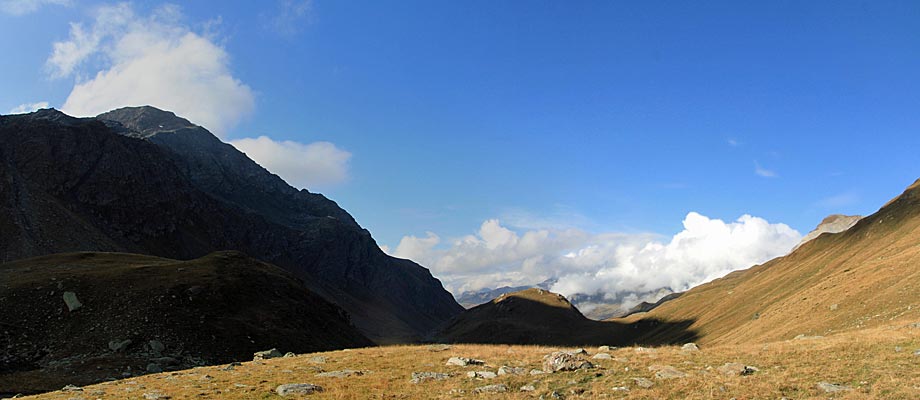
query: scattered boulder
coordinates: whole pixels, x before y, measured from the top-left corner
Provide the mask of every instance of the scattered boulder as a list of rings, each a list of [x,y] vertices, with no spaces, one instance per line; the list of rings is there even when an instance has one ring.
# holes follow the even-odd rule
[[[149,393],[145,393],[142,395],[145,400],[167,400],[171,399],[171,397],[167,395],[160,392],[151,392]]]
[[[680,349],[684,352],[695,352],[700,350],[698,346],[694,343],[690,342],[685,344]]]
[[[572,353],[576,355],[588,355],[588,353],[584,348],[581,348],[574,350]]]
[[[809,336],[804,334],[799,334],[792,339],[795,340],[812,340],[819,339],[823,338],[823,336],[817,335],[813,336]]]
[[[530,375],[539,375],[547,373],[542,370],[538,369],[537,369],[533,369],[530,371]]]
[[[257,361],[262,360],[283,357],[283,355],[280,351],[275,348],[269,349],[271,350],[260,351],[253,354],[253,361]]]
[[[160,354],[165,350],[165,346],[164,344],[157,340],[151,340],[147,343],[151,351],[155,354]]]
[[[605,353],[596,353],[592,358],[592,359],[596,359],[611,360],[612,358],[613,357],[609,354]]]
[[[502,393],[508,391],[508,387],[503,384],[496,384],[494,385],[489,385],[478,387],[473,390],[474,393]]]
[[[524,385],[519,388],[519,391],[524,392],[532,392],[536,390],[535,386],[533,385]]]
[[[815,386],[819,389],[827,393],[835,393],[844,391],[848,391],[853,390],[849,387],[844,385],[826,382],[820,382]]]
[[[276,393],[281,396],[298,395],[309,395],[318,392],[323,392],[323,388],[317,385],[302,383],[297,384],[287,384],[279,385],[276,389]]]
[[[650,388],[654,386],[654,382],[646,378],[642,378],[641,377],[637,378],[633,378],[634,382],[638,387],[646,389]]]
[[[599,346],[597,350],[599,352],[607,352],[611,351],[611,347],[606,345],[602,346]]]
[[[438,352],[445,351],[451,349],[451,346],[446,344],[432,344],[428,346],[427,347],[428,351],[434,352]]]
[[[647,369],[655,372],[655,377],[658,379],[669,379],[682,378],[687,376],[687,374],[671,366],[665,365],[652,365]]]
[[[411,383],[416,384],[427,381],[432,381],[445,380],[451,377],[451,375],[446,373],[426,372],[413,372],[411,375]]]
[[[345,369],[345,370],[325,372],[319,373],[315,375],[318,377],[323,377],[344,378],[354,376],[361,376],[365,374],[364,371]]]
[[[592,364],[579,355],[572,352],[554,352],[544,357],[542,368],[544,372],[574,371],[574,370],[595,368]]]
[[[72,312],[79,309],[83,306],[81,302],[77,298],[75,292],[63,292],[63,300],[68,308],[68,310]]]
[[[497,377],[497,374],[493,372],[489,371],[471,371],[467,373],[467,377],[477,379],[493,379]]]
[[[617,386],[619,387],[615,387],[611,388],[612,391],[617,392],[629,392],[630,390],[628,387],[624,386]]]
[[[124,352],[128,347],[128,346],[132,344],[132,340],[128,339],[124,340],[116,340],[109,341],[108,348],[112,351],[117,353]]]
[[[520,367],[516,367],[502,366],[497,370],[497,375],[526,375],[528,371],[524,368]]]
[[[446,365],[451,366],[458,366],[479,365],[483,365],[486,363],[482,360],[459,357],[452,357],[447,361]]]
[[[308,360],[310,363],[317,364],[325,364],[326,362],[326,358],[322,356],[315,356],[313,357],[312,357]]]
[[[157,373],[164,372],[162,368],[159,364],[155,363],[149,363],[146,367],[146,371],[149,373]]]
[[[296,354],[292,352],[288,352],[283,355],[284,358],[291,358],[296,357]]]
[[[759,371],[759,369],[755,367],[746,365],[739,363],[727,363],[718,368],[718,372],[724,375],[731,376],[747,376]]]
[[[61,389],[61,391],[66,392],[82,392],[84,388],[70,384],[68,384]]]

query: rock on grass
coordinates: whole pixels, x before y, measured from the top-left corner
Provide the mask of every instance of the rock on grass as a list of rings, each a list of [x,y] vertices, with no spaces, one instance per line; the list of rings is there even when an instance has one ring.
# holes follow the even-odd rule
[[[295,384],[287,384],[279,385],[276,389],[276,393],[281,396],[300,395],[309,395],[318,392],[322,392],[323,388],[319,386],[311,384],[303,383],[299,383]]]

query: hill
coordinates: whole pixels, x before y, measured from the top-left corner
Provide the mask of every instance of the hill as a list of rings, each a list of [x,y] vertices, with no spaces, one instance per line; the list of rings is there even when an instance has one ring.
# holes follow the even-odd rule
[[[643,315],[635,315],[619,322],[637,322],[644,319],[661,320],[694,320],[689,328],[699,332],[701,343],[742,343],[791,339],[800,335],[810,336],[831,334],[836,332],[875,327],[906,319],[920,319],[920,238],[920,180],[875,213],[860,220],[847,230],[834,234],[826,233],[802,245],[790,254],[696,287]],[[682,331],[662,332],[659,340],[682,335]]]
[[[373,345],[349,321],[344,311],[308,290],[291,273],[236,252],[218,252],[188,262],[134,254],[82,252],[44,256],[0,264],[0,378],[0,392],[26,393],[59,389],[67,384],[85,384],[147,372],[151,362],[159,369],[176,370],[201,365],[251,359],[253,352],[275,347],[290,352],[310,352]]]
[[[461,343],[568,345],[609,345],[681,343],[694,340],[696,336],[694,332],[680,328],[689,325],[690,321],[674,321],[663,326],[659,321],[647,320],[636,323],[626,323],[595,321],[587,318],[563,296],[545,290],[534,288],[502,295],[488,303],[477,306],[462,313],[449,322],[432,337],[435,341]],[[664,341],[647,338],[659,329],[665,329],[676,334]]]
[[[348,213],[320,194],[297,190],[203,128],[173,114],[150,107],[130,107],[104,114],[97,118],[73,118],[53,109],[27,114],[0,117],[0,245],[0,261],[73,251],[97,251],[138,253],[183,260],[197,258],[214,251],[238,250],[292,272],[316,293],[346,310],[358,328],[378,343],[413,341],[463,310],[428,270],[408,260],[392,258],[381,251],[367,230],[360,227]]]

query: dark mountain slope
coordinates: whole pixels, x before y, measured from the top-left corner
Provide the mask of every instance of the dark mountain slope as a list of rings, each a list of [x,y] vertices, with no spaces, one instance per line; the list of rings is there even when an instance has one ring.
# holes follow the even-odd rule
[[[920,180],[875,213],[858,221],[851,228],[839,233],[825,233],[804,244],[788,255],[699,286],[641,316],[627,317],[626,322],[647,318],[659,320],[696,320],[692,327],[700,332],[702,342],[735,343],[791,339],[799,335],[825,335],[840,331],[875,327],[920,318],[920,189]],[[663,330],[658,338],[665,340],[671,334]]]
[[[576,346],[583,345],[615,345],[648,344],[653,345],[688,342],[696,338],[695,332],[685,329],[693,321],[678,321],[665,324],[658,321],[647,320],[631,324],[589,320],[563,296],[545,290],[532,288],[518,292],[502,295],[492,301],[467,310],[446,324],[432,339],[441,342],[466,343],[564,345]],[[676,334],[662,342],[653,338],[661,328]]]
[[[130,119],[116,113],[124,122],[71,118],[51,109],[30,114],[0,117],[0,178],[6,183],[0,187],[0,249],[5,260],[69,251],[99,250],[141,253],[188,260],[218,250],[239,250],[293,272],[313,290],[349,311],[355,324],[371,338],[384,342],[413,340],[462,310],[429,271],[409,261],[392,258],[382,252],[366,230],[360,228],[349,215],[323,196],[294,189],[206,131],[168,113],[146,107],[133,109]],[[143,129],[139,123],[155,123],[157,128]]]
[[[218,252],[189,262],[123,253],[80,253],[58,254],[0,264],[0,341],[0,392],[27,392],[58,389],[67,384],[84,384],[121,376],[128,369],[140,374],[152,362],[163,368],[186,368],[205,363],[209,364],[250,359],[253,352],[275,347],[284,351],[305,352],[368,346],[373,343],[351,325],[341,309],[309,291],[291,273],[236,252]],[[65,292],[73,292],[83,307],[70,311],[62,298]],[[108,342],[131,340],[124,350],[113,351]],[[153,339],[166,347],[158,352],[149,343]]]

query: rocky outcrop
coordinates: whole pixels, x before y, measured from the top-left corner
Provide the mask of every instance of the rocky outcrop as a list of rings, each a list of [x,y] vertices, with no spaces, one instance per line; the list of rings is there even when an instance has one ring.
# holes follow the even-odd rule
[[[346,212],[320,194],[294,189],[229,145],[222,142],[206,130],[170,113],[148,107],[119,109],[96,118],[76,119],[51,109],[29,114],[0,117],[0,232],[0,261],[68,251],[116,251],[147,254],[177,259],[192,259],[218,250],[238,250],[291,271],[312,290],[346,310],[357,327],[377,342],[413,341],[462,310],[428,270],[410,261],[390,257],[382,252],[369,234]]]
[[[802,239],[793,249],[793,251],[809,241],[813,240],[822,234],[827,233],[839,233],[847,230],[857,223],[863,217],[858,215],[849,216],[845,215],[835,214],[827,217],[812,231],[802,238]]]

